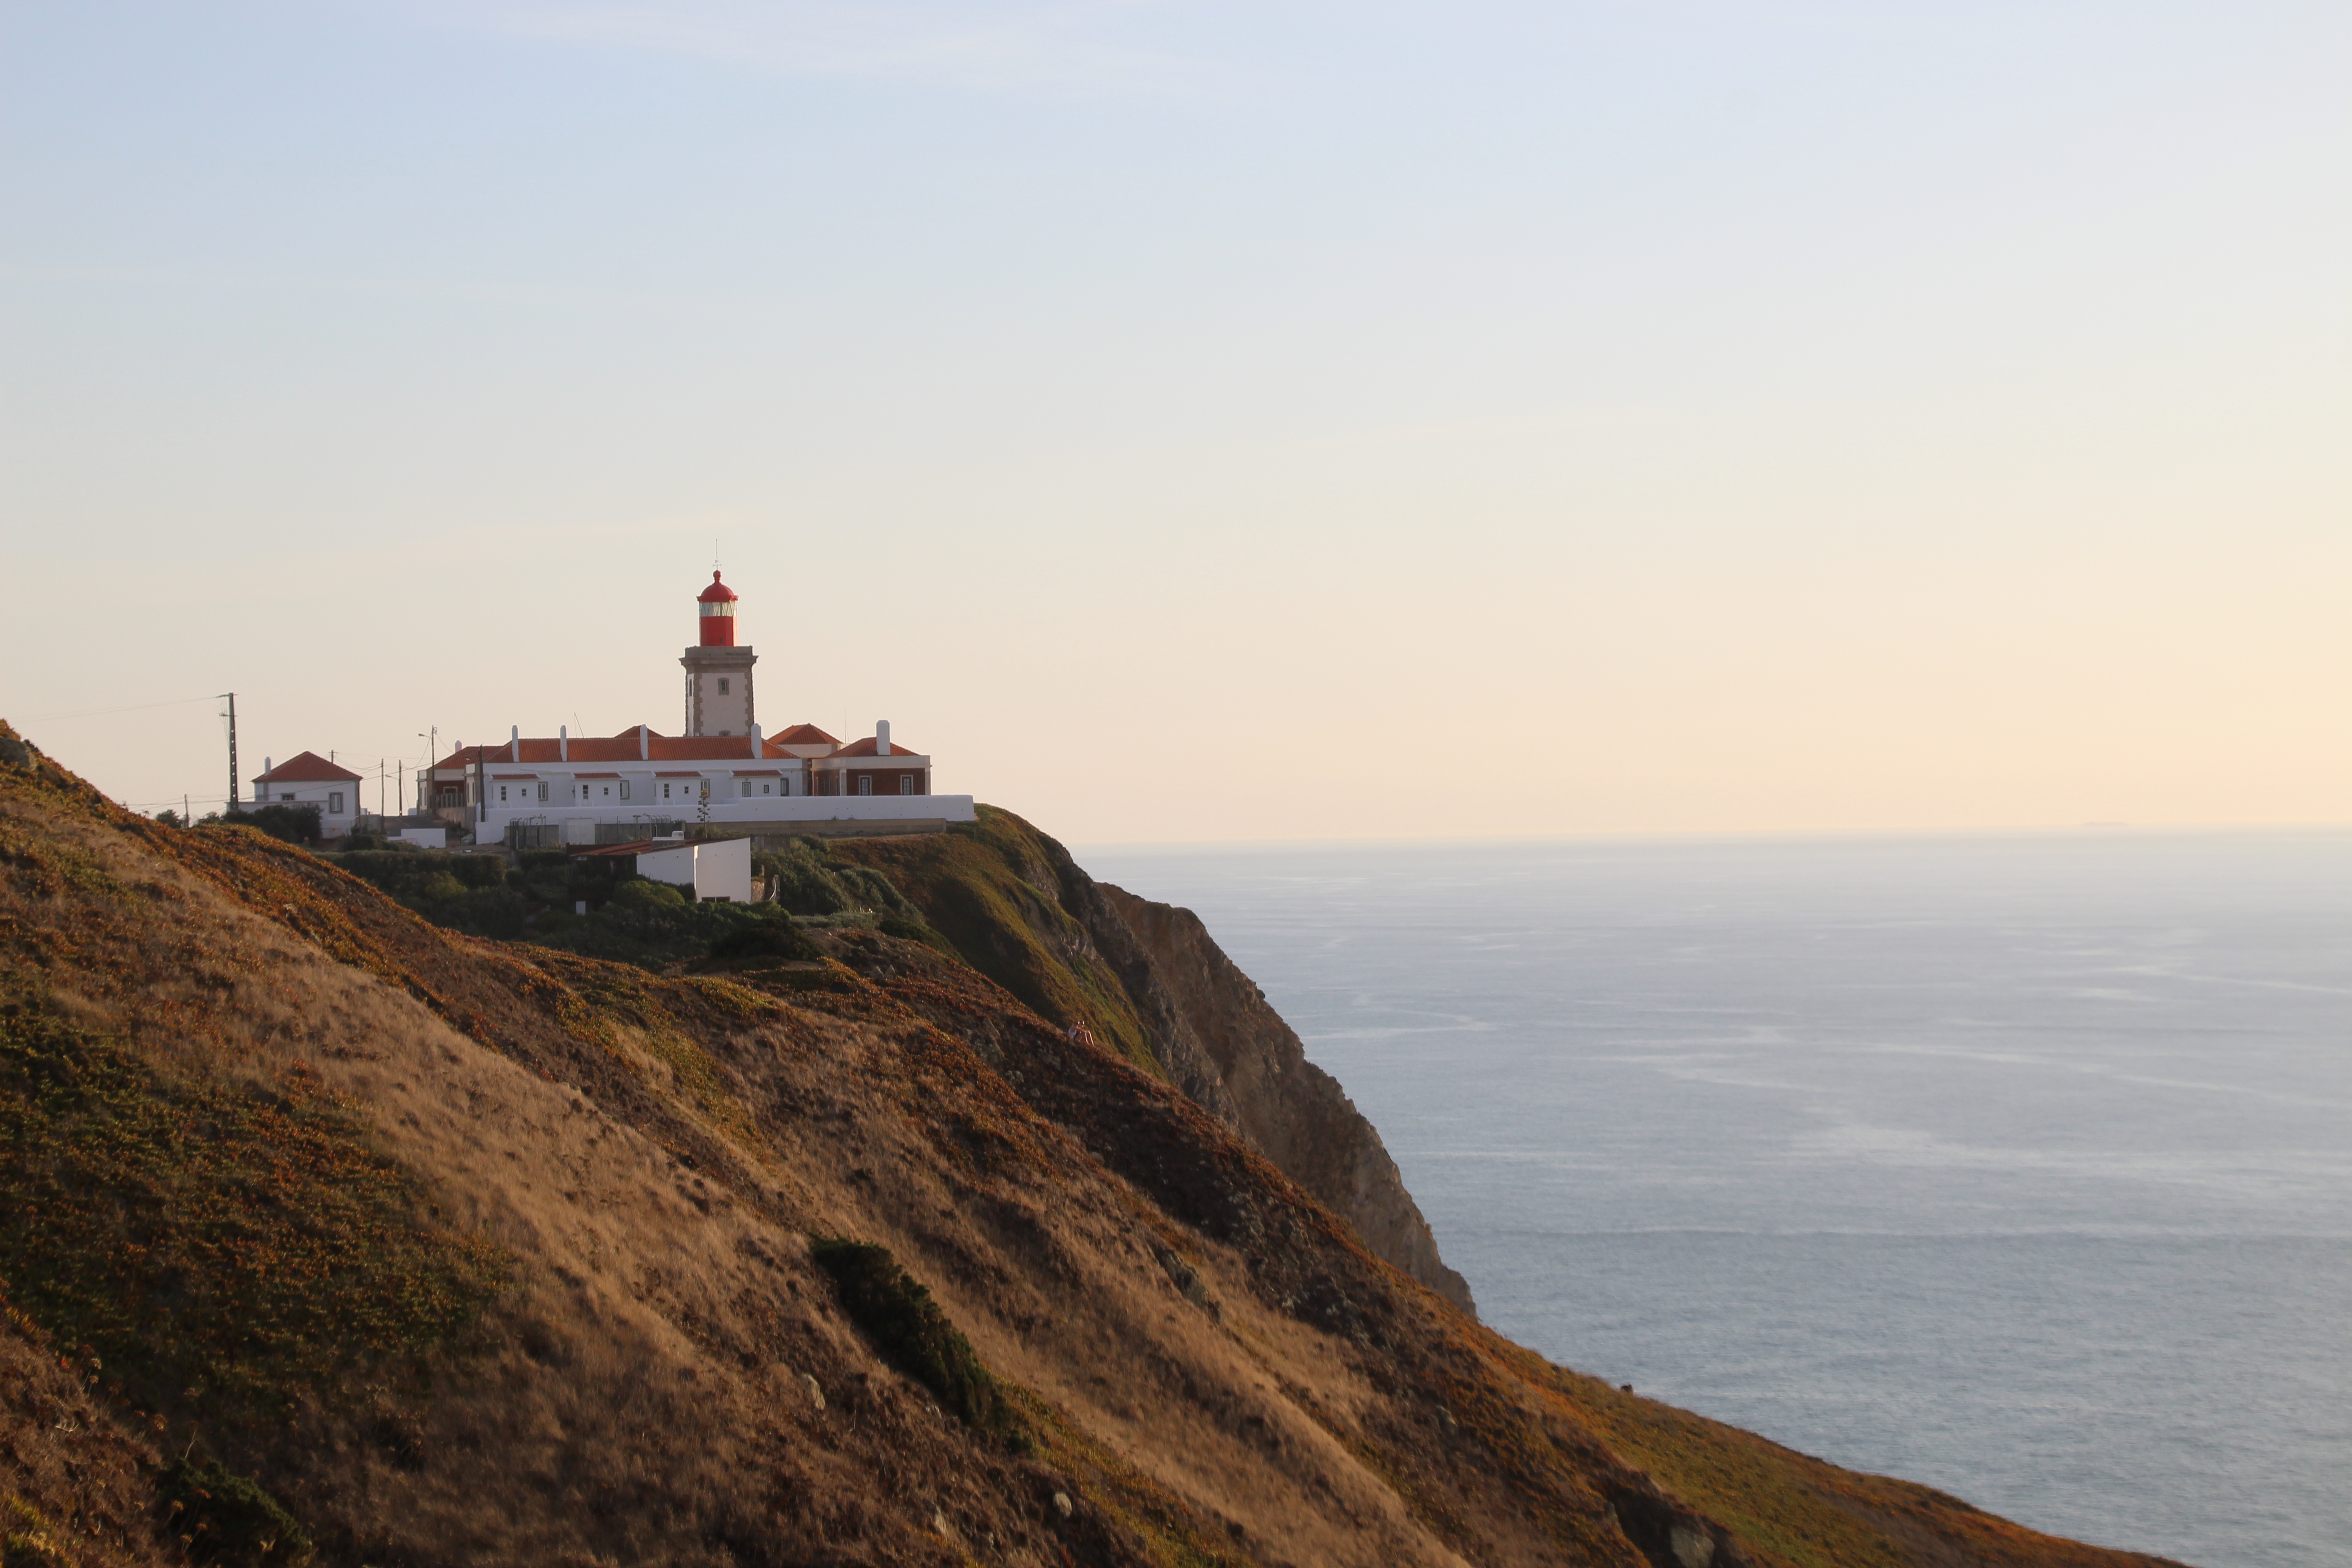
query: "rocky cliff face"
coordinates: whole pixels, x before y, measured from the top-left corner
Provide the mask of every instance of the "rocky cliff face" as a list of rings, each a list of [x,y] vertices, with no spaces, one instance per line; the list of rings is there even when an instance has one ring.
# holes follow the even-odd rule
[[[1369,1249],[1466,1311],[1475,1310],[1467,1282],[1442,1261],[1433,1235],[1377,1133],[1332,1077],[1307,1060],[1301,1042],[1191,911],[1150,901],[1088,877],[1059,843],[1008,812],[985,807],[978,833],[918,842],[871,840],[840,846],[835,855],[887,872],[972,960],[1043,1014],[1112,1038],[1265,1154],[1276,1166],[1353,1226]],[[971,909],[975,882],[997,883],[1005,891],[992,912]],[[1044,983],[1057,969],[1062,984]]]
[[[1164,1003],[1167,1034],[1182,1039],[1184,1055],[1203,1059],[1213,1070],[1224,1116],[1278,1167],[1351,1224],[1370,1249],[1467,1311],[1475,1310],[1466,1281],[1442,1261],[1432,1232],[1372,1124],[1357,1110],[1335,1078],[1307,1059],[1302,1043],[1248,976],[1234,964],[1191,910],[1140,899],[1111,884],[1096,885],[1148,963],[1136,984]]]

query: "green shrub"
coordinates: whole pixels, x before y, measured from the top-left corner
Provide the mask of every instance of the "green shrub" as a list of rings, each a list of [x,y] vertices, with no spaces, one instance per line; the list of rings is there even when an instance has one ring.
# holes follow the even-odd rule
[[[719,936],[709,945],[709,955],[715,959],[746,959],[765,958],[807,961],[820,960],[824,954],[814,942],[791,924],[788,918],[769,918]]]
[[[255,1480],[236,1474],[206,1458],[184,1456],[164,1468],[158,1484],[159,1505],[169,1514],[167,1531],[186,1541],[188,1557],[194,1563],[218,1564],[226,1568],[257,1568],[300,1561],[310,1555],[313,1544],[296,1520]]]
[[[321,857],[335,866],[373,884],[396,899],[442,899],[503,884],[509,873],[501,857],[409,849],[353,849]]]
[[[835,860],[824,838],[803,837],[792,840],[786,851],[758,856],[754,865],[755,874],[768,880],[772,900],[793,915],[827,916],[856,910],[870,910],[906,919],[919,919],[919,912],[879,871]]]
[[[233,811],[222,819],[226,822],[248,826],[285,842],[299,844],[316,844],[320,835],[320,808],[315,805],[274,803],[259,805],[249,811]]]
[[[646,879],[640,879],[621,884],[612,895],[611,904],[620,910],[638,912],[678,909],[688,901],[682,893],[670,884]]]
[[[835,879],[856,897],[858,906],[908,921],[920,921],[920,913],[881,872],[865,867],[841,866],[835,870]]]
[[[789,912],[801,915],[823,915],[841,912],[851,907],[847,895],[823,868],[803,855],[761,857],[762,864],[757,868],[769,879],[772,899]]]
[[[843,1238],[816,1237],[812,1240],[812,1258],[832,1277],[844,1310],[886,1361],[929,1389],[971,1428],[1021,1441],[1017,1423],[1005,1399],[968,1341],[932,1300],[927,1288],[907,1274],[886,1247]]]
[[[408,898],[428,903],[436,904],[465,898],[468,892],[467,886],[446,869],[436,869],[430,875],[413,884],[404,890]]]

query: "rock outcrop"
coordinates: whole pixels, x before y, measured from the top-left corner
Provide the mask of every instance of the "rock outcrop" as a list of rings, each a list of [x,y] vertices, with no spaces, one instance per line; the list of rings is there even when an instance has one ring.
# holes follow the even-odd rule
[[[1112,884],[1097,883],[1104,900],[1142,952],[1129,988],[1150,995],[1185,1060],[1203,1060],[1213,1076],[1219,1112],[1282,1170],[1352,1225],[1370,1249],[1468,1311],[1475,1310],[1466,1280],[1443,1262],[1431,1229],[1372,1124],[1358,1110],[1337,1079],[1307,1058],[1303,1045],[1254,982],[1231,961],[1192,910],[1139,898]],[[1099,943],[1114,952],[1121,943],[1098,931]]]

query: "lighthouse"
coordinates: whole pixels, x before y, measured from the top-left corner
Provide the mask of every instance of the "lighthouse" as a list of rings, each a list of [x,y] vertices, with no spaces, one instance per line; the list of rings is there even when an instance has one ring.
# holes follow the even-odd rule
[[[757,656],[750,646],[737,646],[736,616],[738,595],[722,582],[720,572],[714,570],[710,584],[698,595],[698,634],[697,644],[685,649],[680,662],[685,671],[685,733],[690,736],[744,736],[751,733],[754,721],[752,670]]]

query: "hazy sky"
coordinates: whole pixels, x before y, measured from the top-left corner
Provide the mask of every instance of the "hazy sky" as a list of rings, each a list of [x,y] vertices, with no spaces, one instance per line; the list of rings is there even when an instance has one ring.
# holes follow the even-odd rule
[[[113,795],[144,805],[224,791],[213,692],[237,690],[247,770],[308,746],[362,767],[457,740],[680,724],[679,653],[716,546],[760,652],[760,719],[865,734],[877,717],[937,759],[937,786],[1011,806],[1075,840],[2321,820],[2352,810],[2352,7],[2333,4],[1229,4],[48,3],[0,0],[1,713]]]

